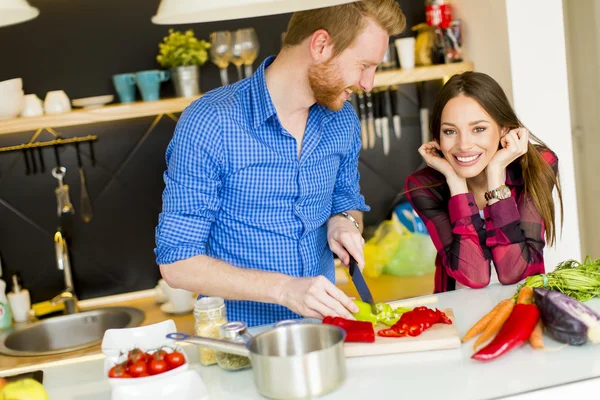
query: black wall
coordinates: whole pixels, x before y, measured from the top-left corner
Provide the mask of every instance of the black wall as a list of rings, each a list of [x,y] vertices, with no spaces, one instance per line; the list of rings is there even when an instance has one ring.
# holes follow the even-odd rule
[[[94,219],[86,224],[79,217],[80,186],[74,147],[63,147],[60,151],[61,161],[67,168],[66,183],[70,185],[71,198],[77,212],[71,248],[76,289],[81,299],[152,288],[160,277],[154,258],[154,230],[161,207],[162,177],[165,168],[164,151],[173,133],[175,122],[164,117],[152,131],[147,131],[155,117],[128,120],[56,129],[63,138],[96,134],[100,137],[94,148],[98,164],[91,168],[88,146],[82,146],[84,167],[94,210]],[[63,89],[71,99],[115,93],[110,79],[113,74],[159,68],[155,60],[159,43],[170,27],[153,25],[150,20],[159,5],[159,0],[85,0],[30,0],[30,4],[40,9],[40,16],[32,21],[0,29],[0,81],[22,76],[26,94],[35,93],[43,100],[47,91]],[[18,272],[35,302],[49,299],[64,289],[62,273],[56,269],[52,236],[57,228],[55,189],[56,181],[47,170],[46,174],[26,175],[23,155],[14,153],[0,153],[0,251],[4,268],[4,279],[8,281],[13,273]],[[402,122],[403,133],[400,140],[391,139],[391,155],[383,156],[380,142],[375,149],[362,151],[360,169],[363,192],[373,211],[366,215],[366,224],[373,226],[386,217],[408,174],[418,167],[422,161],[416,151],[421,139],[416,85],[403,85]],[[211,31],[230,30],[251,26],[256,29],[261,47],[256,66],[267,56],[278,52],[282,32],[286,30],[289,14],[251,19],[175,26],[179,31],[192,27],[198,37],[206,39]],[[410,27],[424,20],[424,1],[400,0],[410,26],[403,36],[411,35]],[[202,69],[201,89],[207,91],[220,85],[217,67],[209,62]],[[16,145],[30,140],[34,132],[0,135],[0,146]],[[439,86],[438,82],[425,84],[424,101],[428,105]],[[162,86],[162,97],[174,95],[170,81]],[[47,167],[53,167],[52,149],[43,152]],[[237,79],[234,66],[230,66],[230,81]],[[49,140],[53,137],[45,131],[38,140]]]

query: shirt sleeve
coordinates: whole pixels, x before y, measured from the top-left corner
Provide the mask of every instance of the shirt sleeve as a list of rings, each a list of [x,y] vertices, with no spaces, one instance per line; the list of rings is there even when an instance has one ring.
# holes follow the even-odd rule
[[[219,192],[221,185],[221,173],[223,166],[223,154],[221,126],[217,112],[207,101],[199,99],[183,112],[177,124],[173,138],[167,148],[166,155],[167,170],[164,174],[165,187],[162,197],[162,211],[159,215],[156,231],[156,245],[155,252],[157,264],[169,264],[198,255],[206,254],[206,244],[211,225],[215,219],[220,208]]]
[[[474,198],[472,193],[454,195],[448,201],[423,185],[415,176],[411,175],[407,179],[405,187],[408,199],[415,210],[425,224],[447,274],[463,285],[474,288],[481,288],[489,284],[490,278],[490,254],[485,245],[486,231]]]
[[[545,225],[541,215],[530,197],[523,192],[517,202],[513,197],[499,201],[484,209],[487,238],[486,243],[491,249],[499,281],[505,284],[512,284],[518,282],[528,276],[545,272],[543,253],[545,245]],[[558,171],[558,160],[552,151],[543,151],[542,156],[551,167],[556,175]]]
[[[351,127],[351,132],[352,138],[349,152],[345,155],[341,161],[334,188],[332,206],[332,215],[345,211],[354,210],[366,212],[371,209],[366,205],[364,197],[360,192],[360,186],[359,182],[360,176],[358,169],[358,163],[361,146],[360,129],[360,124],[358,119],[350,104],[346,104],[344,108],[352,122]]]

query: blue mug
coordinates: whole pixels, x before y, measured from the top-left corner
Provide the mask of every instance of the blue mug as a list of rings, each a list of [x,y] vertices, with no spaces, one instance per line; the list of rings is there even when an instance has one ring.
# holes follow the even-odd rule
[[[160,95],[160,83],[166,81],[170,78],[170,74],[168,71],[154,70],[137,72],[135,75],[136,82],[144,101],[155,101],[159,99]]]
[[[112,76],[114,86],[119,97],[121,103],[130,103],[135,101],[136,93],[136,81],[134,73],[124,73]]]

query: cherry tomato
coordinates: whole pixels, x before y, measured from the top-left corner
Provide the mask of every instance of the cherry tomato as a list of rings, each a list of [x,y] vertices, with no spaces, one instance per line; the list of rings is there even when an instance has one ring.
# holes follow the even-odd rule
[[[173,369],[185,364],[185,360],[184,356],[181,352],[175,351],[171,353],[170,353],[165,356],[165,360],[167,363],[169,367],[169,369]]]
[[[143,376],[141,375],[145,373],[147,376],[147,366],[146,362],[142,361],[137,362],[129,365],[128,367],[128,371],[130,375],[134,377],[138,377]]]
[[[121,364],[119,364],[114,366],[109,370],[108,377],[111,378],[131,378],[131,374],[127,373],[127,367]]]
[[[131,349],[128,353],[128,361],[130,365],[135,364],[139,362],[146,362],[149,360],[150,356],[139,348]]]
[[[164,360],[167,354],[169,354],[164,350],[160,349],[150,355],[150,358],[154,360]],[[150,361],[150,360],[151,359],[147,360]]]
[[[166,361],[162,360],[152,359],[148,364],[148,373],[152,375],[155,375],[168,371],[168,366]]]

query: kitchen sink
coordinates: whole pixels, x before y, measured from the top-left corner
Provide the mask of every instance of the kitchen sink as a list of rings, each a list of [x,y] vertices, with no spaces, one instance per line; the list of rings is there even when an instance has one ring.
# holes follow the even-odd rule
[[[100,343],[107,329],[138,327],[143,321],[145,316],[143,311],[130,307],[106,307],[42,320],[20,327],[16,327],[0,332],[0,354],[12,356],[43,356],[70,352],[91,347]]]

